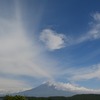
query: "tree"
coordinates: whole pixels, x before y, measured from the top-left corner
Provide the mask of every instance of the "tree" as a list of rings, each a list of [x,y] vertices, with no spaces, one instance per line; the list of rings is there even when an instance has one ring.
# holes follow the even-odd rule
[[[18,95],[14,96],[10,96],[8,95],[4,97],[4,100],[27,100],[24,96],[20,96]]]
[[[13,97],[8,95],[7,94],[4,98],[4,100],[13,100]]]

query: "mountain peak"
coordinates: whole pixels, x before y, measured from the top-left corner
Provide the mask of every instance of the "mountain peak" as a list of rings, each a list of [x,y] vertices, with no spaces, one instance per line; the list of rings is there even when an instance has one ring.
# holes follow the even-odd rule
[[[21,92],[16,95],[21,95],[30,96],[43,97],[56,96],[71,96],[75,94],[74,92],[68,91],[66,90],[65,92],[65,90],[60,88],[61,86],[57,83],[53,81],[48,81],[46,82],[45,82],[39,86],[30,90],[29,90],[22,92]]]
[[[52,86],[54,86],[56,83],[54,81],[47,81],[42,83],[45,85]]]
[[[52,81],[46,81],[48,82],[44,82],[43,85],[52,86],[56,88],[54,89],[66,91],[70,90],[70,92],[72,88],[75,87],[75,86],[69,83],[65,83]]]
[[[45,82],[39,86],[30,90],[29,90],[22,92],[18,93],[17,95],[31,96],[42,97],[57,96],[72,96],[76,94],[83,94],[86,93],[84,94],[89,93],[100,93],[100,90],[97,91],[92,89],[88,89],[84,87],[80,87],[73,84],[67,83],[58,82],[52,81],[49,81]]]
[[[71,92],[75,92],[75,93],[79,94],[82,93],[80,94],[89,93],[93,93],[100,94],[100,90],[96,90],[83,87],[79,86],[78,86],[75,84],[68,83],[58,82],[52,81],[48,81],[44,83],[44,85],[51,86],[58,90],[61,90],[66,92],[70,91]]]

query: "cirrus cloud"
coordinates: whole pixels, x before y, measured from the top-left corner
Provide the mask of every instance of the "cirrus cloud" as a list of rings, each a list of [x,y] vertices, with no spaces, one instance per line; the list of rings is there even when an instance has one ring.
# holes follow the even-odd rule
[[[51,29],[43,29],[40,35],[40,40],[45,44],[48,49],[48,50],[52,51],[54,50],[63,48],[68,46],[73,45],[79,44],[84,42],[89,41],[95,40],[100,38],[100,13],[98,12],[97,12],[92,15],[93,21],[92,19],[90,26],[91,24],[91,28],[85,33],[80,36],[75,38],[70,36],[68,36],[64,34],[60,34],[55,31]]]
[[[46,63],[50,60],[45,56],[41,47],[40,48],[37,42],[36,44],[35,37],[34,35],[31,39],[27,33],[27,31],[24,27],[23,22],[21,18],[20,7],[19,3],[16,1],[15,3],[16,9],[14,9],[15,13],[15,16],[13,16],[10,18],[8,17],[7,19],[7,16],[2,18],[0,15],[0,81],[2,81],[1,85],[0,83],[0,89],[2,86],[4,91],[9,90],[11,87],[15,89],[15,91],[19,89],[16,88],[16,85],[20,87],[19,88],[23,87],[24,89],[25,85],[25,81],[27,83],[28,78],[26,80],[24,76],[40,79],[39,80],[45,79],[49,79],[53,78],[54,70],[52,72],[52,67],[55,65],[52,63],[50,64]],[[10,76],[5,78],[4,77],[4,76]],[[17,77],[20,77],[18,80]],[[10,83],[12,82],[11,86]],[[12,77],[13,75],[13,79]],[[8,83],[9,82],[10,82],[9,84]],[[9,12],[10,14],[10,11]],[[14,84],[15,83],[17,84]]]

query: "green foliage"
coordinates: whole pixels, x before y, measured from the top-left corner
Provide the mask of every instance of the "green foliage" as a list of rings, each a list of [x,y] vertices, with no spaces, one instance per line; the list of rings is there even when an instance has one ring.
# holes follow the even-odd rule
[[[100,95],[92,94],[80,94],[82,95],[77,95],[70,97],[28,97],[28,100],[100,100]]]
[[[13,96],[8,96],[10,95],[5,96],[3,100],[100,100],[100,95],[92,94],[84,94],[80,95],[76,95],[71,97],[26,97],[26,98],[23,96],[17,96],[19,95]]]
[[[20,96],[16,95],[17,96],[10,96],[8,95],[4,97],[4,100],[27,100],[24,96]]]
[[[4,97],[4,100],[13,100],[13,97],[8,95]]]

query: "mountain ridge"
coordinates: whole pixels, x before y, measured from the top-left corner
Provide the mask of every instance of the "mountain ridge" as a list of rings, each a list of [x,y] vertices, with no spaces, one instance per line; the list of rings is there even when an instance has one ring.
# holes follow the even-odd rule
[[[22,91],[15,93],[9,94],[12,95],[19,95],[31,97],[45,97],[58,96],[62,96],[67,97],[79,94],[100,94],[100,90],[96,90],[83,87],[78,86],[74,84],[69,83],[65,83],[52,81],[48,81],[46,82],[45,82],[38,86],[34,88],[28,90]]]
[[[76,94],[77,93],[67,90],[69,91],[66,91],[57,87],[56,83],[52,82],[54,83],[50,82],[46,82],[37,87],[32,89],[17,93],[17,95],[30,96],[40,97],[44,97],[57,96],[72,96]],[[15,95],[16,95],[16,94],[15,93]]]

